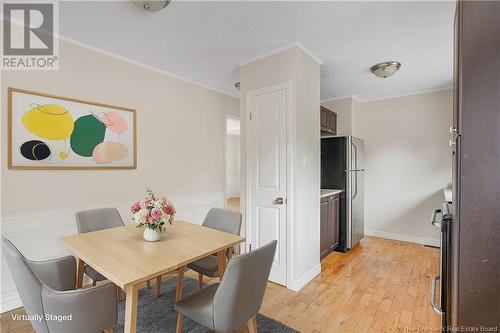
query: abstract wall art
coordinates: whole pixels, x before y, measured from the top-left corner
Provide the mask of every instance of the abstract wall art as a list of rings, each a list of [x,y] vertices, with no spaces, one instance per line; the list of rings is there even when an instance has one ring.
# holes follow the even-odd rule
[[[136,112],[132,109],[46,94],[14,88],[8,88],[8,169],[135,169],[137,164],[136,139]]]

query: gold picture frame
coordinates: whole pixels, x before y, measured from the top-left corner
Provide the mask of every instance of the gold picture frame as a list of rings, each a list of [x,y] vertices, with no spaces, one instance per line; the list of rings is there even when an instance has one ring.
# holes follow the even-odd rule
[[[137,169],[137,119],[136,110],[128,108],[106,104],[9,87],[8,96],[8,170],[124,170]],[[54,122],[59,122],[64,118],[64,128],[61,132],[64,140],[59,137],[54,138]],[[91,138],[90,143],[84,141],[92,131],[88,119],[98,127],[98,138]],[[73,135],[77,133],[84,133],[78,136],[78,145],[73,143]],[[37,149],[42,149],[43,159],[36,156]],[[60,146],[59,156],[54,154],[58,149],[51,150],[52,146]],[[72,147],[77,147],[86,153],[74,152]],[[83,115],[72,123],[73,115]],[[53,110],[64,110],[59,113],[53,113]],[[52,122],[55,116],[63,116]],[[91,146],[98,141],[96,147]],[[88,156],[91,149],[93,154]],[[13,151],[16,144],[17,151]],[[42,135],[49,132],[51,135]]]

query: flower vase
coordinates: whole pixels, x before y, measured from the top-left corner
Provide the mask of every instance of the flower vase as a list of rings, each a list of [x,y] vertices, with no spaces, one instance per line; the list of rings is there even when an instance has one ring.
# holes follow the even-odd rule
[[[159,240],[160,238],[160,231],[151,229],[150,228],[146,228],[144,229],[143,238],[147,241],[154,242]]]

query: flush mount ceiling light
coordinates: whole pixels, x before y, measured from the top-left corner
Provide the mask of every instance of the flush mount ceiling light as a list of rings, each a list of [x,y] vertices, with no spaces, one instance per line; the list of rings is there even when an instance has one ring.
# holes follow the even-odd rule
[[[151,12],[158,11],[163,8],[167,6],[170,2],[170,0],[132,0],[132,3],[138,7],[146,10]]]
[[[377,76],[383,78],[389,77],[390,76],[400,69],[401,65],[401,63],[396,61],[387,61],[389,62],[385,62],[379,63],[371,67],[371,72]]]

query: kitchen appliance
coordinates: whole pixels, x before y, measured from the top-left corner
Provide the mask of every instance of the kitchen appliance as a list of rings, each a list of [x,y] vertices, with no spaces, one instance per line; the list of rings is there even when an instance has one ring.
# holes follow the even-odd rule
[[[340,194],[339,214],[339,245],[336,251],[346,252],[353,248],[364,236],[364,140],[351,136],[344,137],[325,137],[321,138],[321,189],[339,189],[344,191]]]
[[[447,322],[447,317],[445,314],[451,312],[451,292],[452,246],[452,225],[453,219],[451,202],[444,202],[441,209],[436,209],[432,212],[431,223],[432,225],[440,230],[440,270],[439,275],[432,277],[431,284],[431,304],[433,308],[441,317],[441,322],[443,331],[446,331],[446,327],[450,327],[450,323]],[[439,303],[436,298],[438,287],[440,291],[440,296]]]

